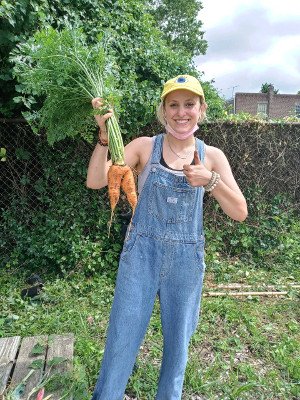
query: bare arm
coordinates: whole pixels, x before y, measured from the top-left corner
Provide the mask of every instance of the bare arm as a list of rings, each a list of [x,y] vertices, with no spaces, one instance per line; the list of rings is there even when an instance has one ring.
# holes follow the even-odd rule
[[[93,189],[99,189],[107,185],[107,173],[110,166],[112,162],[107,160],[108,150],[108,146],[102,146],[97,143],[97,144],[92,154],[89,164],[87,174],[86,187]],[[108,139],[105,122],[112,114],[112,110],[109,110],[110,112],[104,115],[95,115],[96,122],[97,122],[100,129],[99,132],[99,138],[102,142],[107,143]],[[102,103],[102,98],[94,98],[92,101],[92,105],[94,109],[101,107]]]
[[[241,221],[245,220],[248,214],[246,201],[241,191],[236,182],[232,173],[231,168],[227,159],[224,153],[220,150],[216,148],[213,148],[213,161],[212,168],[214,171],[219,173],[221,177],[220,181],[212,192],[212,196],[216,199],[225,213],[234,220]]]
[[[192,186],[204,186],[208,184],[212,175],[211,169],[220,174],[221,178],[215,189],[211,192],[213,197],[216,199],[225,213],[234,220],[241,221],[245,220],[248,214],[246,201],[234,178],[228,161],[225,155],[221,150],[207,145],[207,151],[206,158],[208,158],[208,163],[207,167],[200,161],[198,152],[195,152],[195,165],[184,165],[184,172],[189,182]]]
[[[107,185],[107,173],[112,161],[107,161],[108,147],[101,146],[97,144],[92,154],[89,164],[87,174],[86,187],[93,189],[99,189]]]

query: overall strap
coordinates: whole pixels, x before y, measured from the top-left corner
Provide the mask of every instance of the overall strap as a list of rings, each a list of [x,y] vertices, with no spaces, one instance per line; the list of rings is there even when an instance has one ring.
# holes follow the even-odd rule
[[[197,147],[200,159],[202,163],[204,163],[205,153],[205,146],[203,141],[197,138],[196,139]]]
[[[155,137],[154,146],[153,148],[151,160],[151,164],[159,164],[160,162],[161,155],[162,151],[163,140],[164,134],[163,135],[162,133],[156,136]]]

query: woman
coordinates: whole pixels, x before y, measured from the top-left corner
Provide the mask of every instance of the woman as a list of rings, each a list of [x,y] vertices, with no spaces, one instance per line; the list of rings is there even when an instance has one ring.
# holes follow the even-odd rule
[[[126,386],[149,321],[157,293],[160,303],[163,337],[163,356],[156,400],[176,400],[181,398],[189,342],[198,322],[204,269],[204,238],[202,222],[204,190],[208,192],[217,200],[224,212],[234,220],[243,221],[247,215],[246,201],[233,176],[227,159],[221,150],[205,144],[193,135],[198,128],[198,122],[204,118],[207,107],[200,82],[192,76],[182,75],[165,82],[157,115],[164,125],[166,133],[153,137],[138,137],[125,147],[125,162],[137,170],[139,175],[138,182],[139,200],[125,240],[119,266],[114,299],[111,312],[105,351],[99,376],[92,400],[122,400]],[[113,113],[95,117],[100,128],[99,141],[92,155],[88,169],[87,184],[89,188],[98,189],[107,185],[107,172],[111,163],[107,159],[107,138],[105,122]],[[96,98],[91,102],[94,108],[101,106],[101,98]]]

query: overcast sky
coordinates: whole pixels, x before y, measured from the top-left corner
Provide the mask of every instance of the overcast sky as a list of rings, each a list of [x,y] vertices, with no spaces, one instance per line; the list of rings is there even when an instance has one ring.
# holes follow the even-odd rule
[[[195,61],[200,71],[204,71],[204,80],[215,80],[214,85],[225,98],[230,98],[234,92],[260,92],[261,84],[266,82],[274,84],[275,89],[279,89],[279,93],[287,93],[296,94],[300,89],[300,0],[231,0],[227,1],[217,0],[202,0],[203,8],[198,16],[203,23],[204,37],[208,43],[207,55],[196,57]]]

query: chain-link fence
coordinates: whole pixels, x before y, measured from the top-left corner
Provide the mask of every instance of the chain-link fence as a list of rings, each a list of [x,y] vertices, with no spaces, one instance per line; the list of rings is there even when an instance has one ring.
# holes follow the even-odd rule
[[[0,226],[1,232],[0,247],[1,267],[12,263],[17,266],[69,269],[80,268],[94,269],[98,264],[116,263],[121,245],[120,226],[127,223],[126,217],[121,222],[117,219],[114,224],[111,237],[107,238],[107,222],[111,216],[106,189],[96,191],[85,188],[86,170],[93,146],[77,139],[61,141],[52,147],[48,145],[45,135],[36,136],[24,121],[2,120],[0,126],[0,147],[6,149],[6,155],[2,152],[0,166],[1,191],[0,206]],[[243,191],[249,186],[258,186],[264,195],[273,196],[279,193],[288,193],[299,207],[300,183],[300,125],[294,124],[287,125],[214,123],[202,126],[201,133],[206,143],[221,148],[229,158],[234,174]],[[146,134],[151,135],[159,129],[156,125],[145,130]],[[128,209],[121,212],[126,216]]]
[[[41,193],[45,193],[45,187],[41,187],[43,179],[51,179],[50,172],[51,162],[50,155],[56,154],[59,158],[66,154],[66,143],[62,142],[52,147],[48,145],[45,135],[34,135],[30,127],[25,121],[16,119],[17,120],[2,120],[0,132],[0,147],[6,149],[1,161],[1,189],[0,208],[2,212],[8,209],[11,205],[12,201],[20,203],[20,216],[32,211],[41,207]],[[70,141],[69,146],[73,148],[73,152],[79,152],[87,164],[89,158],[92,151],[92,146],[83,141],[79,142],[74,146],[75,142]],[[70,159],[65,162],[64,169],[73,161]],[[48,168],[46,168],[48,159],[49,163]]]
[[[91,191],[85,187],[86,172],[88,163],[93,147],[85,142],[78,140],[67,140],[57,143],[52,147],[48,145],[45,135],[35,135],[24,121],[1,121],[0,138],[0,147],[6,149],[6,154],[2,158],[0,175],[1,179],[0,218],[1,237],[0,242],[0,255],[1,267],[12,263],[17,266],[32,268],[40,267],[55,269],[59,264],[61,269],[82,264],[80,258],[84,258],[84,247],[89,248],[92,244],[101,253],[113,244],[114,232],[116,236],[119,224],[115,224],[115,232],[112,230],[112,238],[108,240],[106,224],[109,219],[109,208],[106,190]]]

